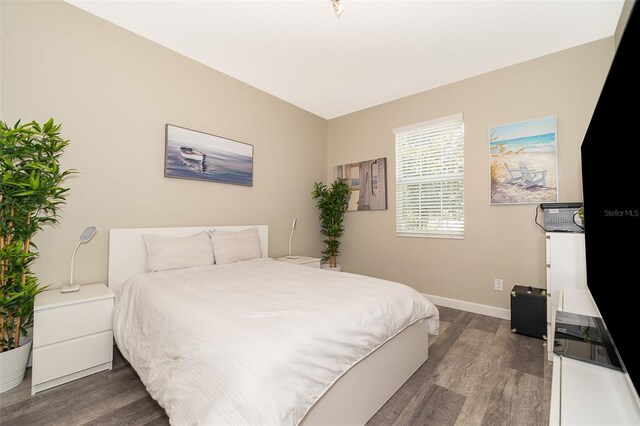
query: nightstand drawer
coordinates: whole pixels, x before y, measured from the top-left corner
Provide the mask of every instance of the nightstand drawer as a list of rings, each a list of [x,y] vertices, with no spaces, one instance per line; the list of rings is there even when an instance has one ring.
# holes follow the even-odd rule
[[[112,318],[113,298],[103,299],[35,311],[34,332],[33,349],[46,345],[96,333],[112,329]]]
[[[112,361],[113,349],[112,333],[110,330],[96,334],[39,348],[33,349],[33,362],[32,383],[35,385],[98,365]]]

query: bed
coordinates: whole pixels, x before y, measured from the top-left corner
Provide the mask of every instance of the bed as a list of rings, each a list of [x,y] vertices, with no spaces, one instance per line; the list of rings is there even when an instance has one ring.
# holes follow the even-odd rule
[[[428,357],[428,333],[437,334],[438,320],[437,308],[409,287],[358,275],[308,268],[268,259],[268,226],[259,225],[249,227],[216,227],[112,229],[110,233],[109,260],[109,286],[116,294],[114,317],[114,334],[120,350],[138,373],[149,392],[166,410],[172,424],[364,424]],[[220,265],[204,266],[147,273],[147,252],[142,235],[177,237],[212,231],[235,232],[255,228],[259,238],[261,258]],[[373,320],[382,315],[389,321]]]

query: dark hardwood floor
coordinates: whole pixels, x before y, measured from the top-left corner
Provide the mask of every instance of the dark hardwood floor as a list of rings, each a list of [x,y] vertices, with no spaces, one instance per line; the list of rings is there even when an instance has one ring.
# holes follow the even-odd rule
[[[551,364],[545,360],[543,341],[511,333],[508,321],[447,308],[440,307],[441,333],[430,344],[429,358],[367,424],[371,426],[385,425],[547,425],[550,398]],[[149,396],[135,372],[115,348],[113,370],[103,372],[39,393],[32,398],[30,394],[30,368],[23,383],[13,390],[0,394],[0,424],[5,425],[166,425],[169,421],[163,409]]]

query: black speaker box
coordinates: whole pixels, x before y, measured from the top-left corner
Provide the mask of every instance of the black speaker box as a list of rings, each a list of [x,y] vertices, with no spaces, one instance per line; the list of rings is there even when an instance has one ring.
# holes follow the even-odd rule
[[[511,292],[511,326],[512,332],[542,339],[547,339],[547,294],[545,289],[515,285]]]

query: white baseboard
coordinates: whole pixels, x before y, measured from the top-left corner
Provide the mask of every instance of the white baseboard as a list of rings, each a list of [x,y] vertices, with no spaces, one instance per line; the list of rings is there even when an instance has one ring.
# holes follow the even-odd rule
[[[447,307],[474,313],[510,320],[510,310],[508,309],[495,307],[493,306],[480,304],[461,300],[438,296],[421,293],[430,301],[436,305]]]

